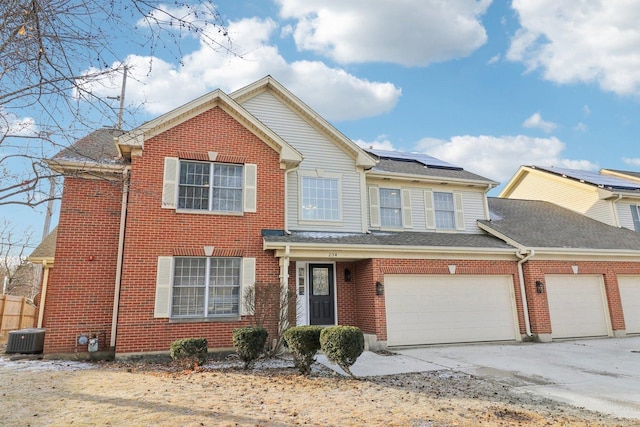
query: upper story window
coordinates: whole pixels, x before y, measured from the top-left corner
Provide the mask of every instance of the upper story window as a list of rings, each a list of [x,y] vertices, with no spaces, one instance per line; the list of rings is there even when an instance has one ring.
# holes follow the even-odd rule
[[[340,210],[339,179],[331,177],[318,177],[302,176],[301,181],[301,219],[315,221],[336,221],[340,220]]]
[[[371,186],[368,188],[369,198],[369,219],[371,227],[378,227],[391,229],[398,228],[413,228],[411,193],[411,189],[387,188],[380,188],[376,186]]]
[[[453,193],[439,192],[434,192],[433,196],[435,219],[435,225],[437,229],[456,229],[454,197]]]
[[[164,162],[164,169],[162,193],[162,208],[206,212],[230,213],[235,214],[246,212],[257,212],[257,164],[235,164],[188,160],[183,160],[173,157],[165,157]]]
[[[188,209],[233,212],[242,212],[242,204],[243,170],[242,166],[236,165],[189,161],[181,161],[178,197],[178,209]]]
[[[233,316],[239,315],[240,299],[240,284],[241,258],[175,258],[173,279],[171,313],[172,317],[200,317]]]
[[[640,208],[636,205],[630,205],[631,212],[633,221],[634,229],[636,232],[640,232]]]
[[[401,193],[399,189],[379,188],[380,208],[380,218],[382,227],[397,228],[402,228],[402,206]]]

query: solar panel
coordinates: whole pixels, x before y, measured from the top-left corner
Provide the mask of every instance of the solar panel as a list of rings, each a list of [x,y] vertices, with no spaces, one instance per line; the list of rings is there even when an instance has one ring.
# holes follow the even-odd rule
[[[604,187],[616,189],[633,190],[640,190],[640,184],[629,181],[623,179],[605,175],[602,175],[597,172],[555,167],[543,167],[535,166],[535,168],[559,174],[578,180]]]
[[[427,167],[444,169],[459,170],[463,170],[463,168],[453,165],[449,163],[425,154],[417,153],[411,153],[391,151],[381,150],[367,149],[368,152],[382,158],[399,160],[404,161],[412,161],[420,163]]]

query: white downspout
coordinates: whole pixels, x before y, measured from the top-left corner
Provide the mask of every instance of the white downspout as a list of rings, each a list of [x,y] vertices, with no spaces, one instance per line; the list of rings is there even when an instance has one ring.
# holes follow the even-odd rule
[[[110,345],[110,349],[115,349],[116,341],[118,315],[119,311],[119,303],[123,260],[124,242],[126,221],[129,187],[129,172],[130,168],[126,168],[123,172],[123,190],[121,206],[121,216],[119,233],[118,248],[116,272],[115,283],[112,322]]]
[[[516,256],[520,259],[517,264],[518,273],[519,277],[524,316],[525,323],[526,333],[528,337],[533,337],[531,330],[530,323],[528,306],[525,288],[523,269],[522,265],[536,254],[533,249],[520,249],[516,251]],[[525,255],[528,251],[528,255]]]
[[[621,227],[616,207],[616,203],[621,200],[622,196],[622,194],[618,194],[617,199],[613,200],[612,203],[612,210],[614,222],[616,227]]]
[[[47,290],[48,281],[49,275],[49,269],[47,266],[47,261],[42,261],[43,272],[42,287],[40,299],[40,305],[38,315],[37,328],[42,328]]]

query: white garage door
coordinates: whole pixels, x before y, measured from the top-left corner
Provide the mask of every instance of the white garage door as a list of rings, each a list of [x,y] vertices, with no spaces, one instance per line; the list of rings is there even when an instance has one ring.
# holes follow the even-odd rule
[[[624,315],[624,319],[627,333],[640,333],[640,276],[618,276],[619,289],[622,305]]]
[[[604,336],[609,335],[610,325],[609,316],[605,296],[602,276],[596,275],[546,275],[545,277],[552,332],[552,338],[588,337],[593,336]]]
[[[417,275],[385,275],[385,296],[387,327],[387,342],[389,346],[505,340],[515,340],[520,339],[517,323],[517,316],[511,276]]]

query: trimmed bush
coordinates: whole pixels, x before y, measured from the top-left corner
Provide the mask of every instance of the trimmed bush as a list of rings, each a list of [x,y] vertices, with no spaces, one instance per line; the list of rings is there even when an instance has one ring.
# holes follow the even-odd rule
[[[361,354],[364,350],[364,336],[362,332],[359,328],[352,326],[335,326],[322,329],[320,336],[321,349],[329,361],[336,364],[347,373],[352,376],[350,368]]]
[[[233,329],[233,344],[239,357],[244,363],[244,369],[248,369],[258,358],[262,354],[268,334],[265,328],[259,327],[245,327],[241,328]]]
[[[319,326],[308,325],[304,326],[291,327],[284,332],[284,338],[294,358],[294,366],[304,375],[308,375],[311,371],[311,366],[315,361],[314,356],[321,347],[320,342],[320,334],[323,328]]]
[[[198,366],[206,363],[208,352],[208,343],[206,338],[186,338],[184,339],[179,339],[173,342],[170,347],[170,355],[172,359],[189,369],[193,369]]]

